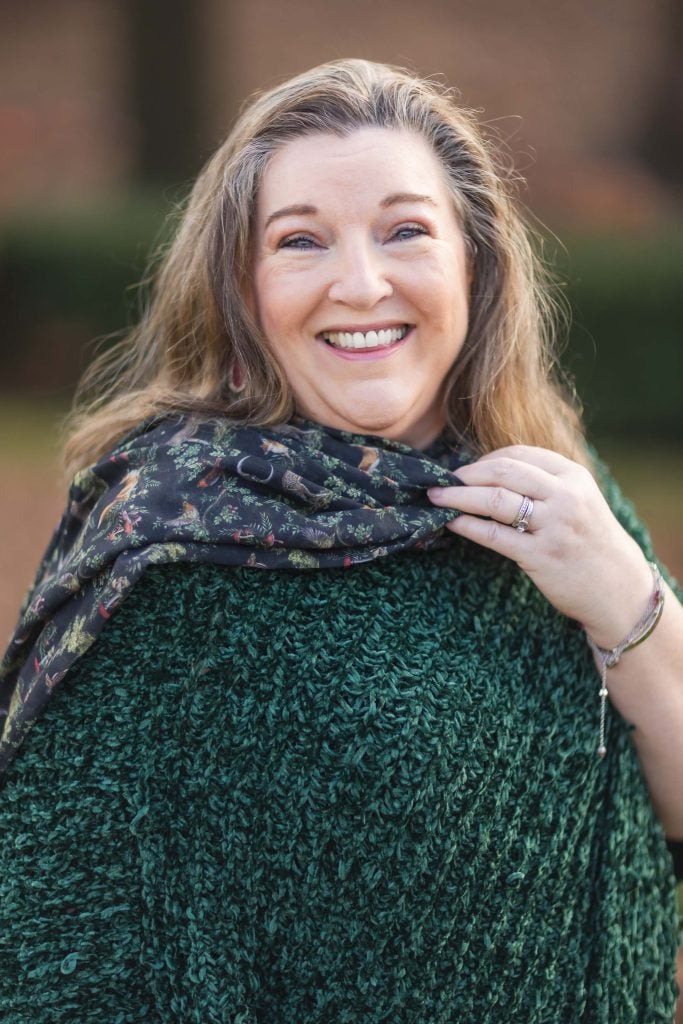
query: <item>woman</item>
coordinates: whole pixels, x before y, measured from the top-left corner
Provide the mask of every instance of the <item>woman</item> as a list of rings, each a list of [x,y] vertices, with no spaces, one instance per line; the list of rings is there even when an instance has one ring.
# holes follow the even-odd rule
[[[1,1009],[5,1020],[60,1021],[370,1021],[670,1022],[675,1001],[673,875],[664,837],[683,838],[683,610],[654,563],[646,533],[603,469],[596,484],[576,412],[551,375],[548,299],[523,227],[474,119],[442,88],[386,66],[351,60],[321,66],[255,99],[198,180],[141,325],[95,378],[101,397],[75,423],[67,451],[75,476],[67,508],[4,662]]]

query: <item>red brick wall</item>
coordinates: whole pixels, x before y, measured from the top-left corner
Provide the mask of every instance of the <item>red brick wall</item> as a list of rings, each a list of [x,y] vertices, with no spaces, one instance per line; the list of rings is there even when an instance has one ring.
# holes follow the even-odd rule
[[[532,205],[566,212],[566,219],[621,221],[646,219],[666,212],[667,195],[653,177],[630,155],[653,96],[657,70],[666,46],[669,0],[576,0],[567,3],[532,0],[420,0],[292,0],[196,0],[194,7],[201,22],[204,51],[200,60],[206,136],[217,142],[246,93],[326,59],[354,55],[409,65],[427,74],[442,74],[507,137],[517,164],[532,184]],[[126,186],[132,174],[137,126],[131,101],[124,5],[115,0],[5,0],[0,15],[0,212],[16,202],[61,201],[106,195]]]

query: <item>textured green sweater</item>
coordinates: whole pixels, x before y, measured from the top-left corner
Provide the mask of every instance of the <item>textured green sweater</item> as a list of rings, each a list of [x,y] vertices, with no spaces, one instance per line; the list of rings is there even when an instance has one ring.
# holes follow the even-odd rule
[[[5,1024],[144,1024],[315,1024],[486,1024],[671,1024],[674,1001],[675,907],[670,859],[624,721],[610,713],[605,761],[597,758],[598,678],[578,626],[556,613],[514,565],[459,538],[446,550],[395,556],[351,569],[295,573],[180,565],[150,570],[50,702],[3,781],[0,844],[0,1020]]]

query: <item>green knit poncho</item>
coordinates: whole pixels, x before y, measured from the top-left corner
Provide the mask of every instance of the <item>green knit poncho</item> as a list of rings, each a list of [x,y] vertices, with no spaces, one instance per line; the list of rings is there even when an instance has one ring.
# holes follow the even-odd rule
[[[443,551],[397,555],[353,568],[296,573],[181,565],[150,569],[50,701],[9,770],[0,793],[0,1020],[5,1024],[409,1024],[671,1024],[674,1003],[675,907],[670,859],[623,719],[609,714],[606,759],[596,757],[599,679],[579,627],[554,611],[515,565],[460,538]]]

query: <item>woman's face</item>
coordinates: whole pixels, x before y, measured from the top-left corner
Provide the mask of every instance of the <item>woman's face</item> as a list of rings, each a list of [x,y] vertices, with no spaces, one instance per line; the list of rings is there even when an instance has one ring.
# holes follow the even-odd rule
[[[443,428],[442,400],[444,379],[459,354],[467,333],[469,280],[465,242],[439,161],[421,136],[383,128],[365,128],[344,137],[322,134],[295,139],[275,153],[262,180],[257,206],[253,279],[255,312],[262,329],[291,386],[298,414],[331,427],[384,436],[424,449]]]

